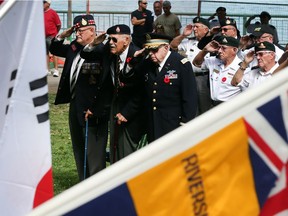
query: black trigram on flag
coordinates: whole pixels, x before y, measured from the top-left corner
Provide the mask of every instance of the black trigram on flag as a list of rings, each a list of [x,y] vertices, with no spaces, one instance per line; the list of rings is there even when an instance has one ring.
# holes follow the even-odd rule
[[[12,71],[10,79],[10,82],[11,86],[8,91],[8,96],[7,98],[9,99],[7,100],[10,101],[11,96],[12,96],[14,84],[13,82],[15,81],[17,73],[17,69],[13,71]],[[6,109],[5,114],[7,114],[9,109],[9,104],[10,103],[8,102],[7,106],[6,104]]]
[[[35,108],[40,108],[36,110],[38,111],[39,109],[39,113],[37,113],[37,117],[38,123],[42,123],[47,121],[48,120],[49,120],[48,98],[48,92],[44,93],[46,94],[40,93],[42,94],[34,97],[33,98],[33,103]],[[29,83],[31,92],[37,94],[36,92],[40,89],[46,86],[47,86],[47,76],[44,76],[44,77],[33,81]]]

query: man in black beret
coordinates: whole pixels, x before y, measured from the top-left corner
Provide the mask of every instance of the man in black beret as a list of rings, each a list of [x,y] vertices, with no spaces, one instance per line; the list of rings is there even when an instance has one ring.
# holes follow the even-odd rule
[[[173,39],[170,45],[172,49],[176,50],[180,53],[184,54],[188,58],[191,63],[200,50],[197,46],[199,41],[209,32],[209,28],[210,24],[207,19],[200,17],[195,17],[193,20],[193,24],[188,24],[184,29],[182,34]],[[192,65],[194,74],[196,79],[197,87],[198,104],[197,115],[199,115],[203,113],[211,108],[211,104],[210,91],[208,85],[208,76],[209,72],[208,70],[204,70],[197,68]],[[193,33],[195,37],[189,37]]]
[[[63,32],[51,41],[50,53],[65,58],[65,62],[58,89],[55,101],[55,105],[60,104],[70,103],[69,112],[69,125],[73,151],[78,173],[79,179],[82,180],[92,175],[106,167],[106,147],[108,136],[108,120],[109,108],[112,96],[112,86],[111,79],[107,79],[108,76],[104,76],[103,71],[102,58],[97,58],[92,61],[88,61],[80,57],[80,52],[85,46],[93,41],[96,36],[96,27],[93,15],[79,15],[74,18],[73,22],[73,26]],[[64,43],[64,39],[70,37],[74,31],[76,35],[76,39],[69,44]],[[88,137],[87,152],[85,152],[85,127],[88,122]],[[85,121],[85,112],[90,109],[92,117]],[[86,153],[87,161],[84,161]]]
[[[104,69],[110,72],[114,86],[114,93],[111,107],[110,126],[110,162],[114,163],[134,152],[137,148],[141,139],[145,133],[145,127],[142,125],[145,118],[143,111],[143,86],[143,82],[140,76],[135,72],[134,65],[135,60],[134,53],[140,49],[132,43],[131,32],[129,27],[123,24],[119,24],[109,28],[106,33],[109,35],[107,44],[105,45],[109,53],[104,53]]]
[[[272,28],[268,25],[259,25],[255,27],[251,35],[253,35],[256,44],[257,43],[266,42],[273,43],[274,45],[275,46],[276,60],[277,61],[280,59],[284,52],[283,50],[276,45],[272,42],[274,41],[274,32]],[[242,58],[243,60],[244,58],[244,56],[251,51],[254,51],[254,46],[249,49],[247,49],[241,52]],[[248,66],[253,67],[258,65],[257,60],[255,57],[254,59],[250,64],[250,65]]]
[[[274,36],[273,42],[274,44],[278,44],[279,41],[278,36],[277,30],[276,27],[270,24],[269,25],[270,18],[271,20],[271,16],[267,11],[263,11],[259,14],[251,16],[246,22],[245,21],[244,27],[247,28],[247,32],[252,34],[255,28],[260,26],[264,26],[264,25],[271,28],[273,33],[273,38]],[[260,18],[260,22],[258,21],[253,24],[251,24],[251,21],[257,17]]]
[[[243,61],[240,65],[240,67],[235,74],[232,80],[232,85],[240,87],[243,92],[249,88],[254,87],[259,85],[268,79],[272,77],[273,73],[279,65],[275,59],[276,55],[275,54],[275,45],[269,42],[265,41],[255,44],[255,52],[251,51],[247,53]],[[258,67],[248,67],[254,58],[254,54],[256,56]]]
[[[110,78],[113,83],[114,92],[111,106],[110,125],[110,160],[111,164],[116,162],[137,150],[140,141],[146,132],[143,123],[145,117],[143,111],[143,85],[141,78],[135,71],[134,67],[138,60],[134,57],[139,48],[132,43],[130,28],[126,25],[122,24],[118,24],[107,29],[106,34],[104,33],[98,36],[89,46],[85,47],[81,53],[81,56],[86,59],[93,59],[99,55],[99,50],[103,58],[103,67],[106,74],[106,70],[110,74]],[[99,48],[99,44],[104,41],[108,39],[104,47]]]
[[[145,95],[148,117],[147,138],[149,143],[157,139],[175,129],[184,123],[186,123],[195,117],[197,106],[197,93],[195,79],[191,64],[188,59],[174,51],[170,51],[170,46],[169,44],[172,38],[166,35],[150,33],[146,35],[145,52],[149,58],[145,58],[143,63],[139,67],[140,72],[142,72],[145,82],[146,96]]]
[[[239,43],[239,41],[233,37],[221,36],[216,39],[212,41],[205,46],[203,50],[200,51],[193,61],[194,66],[208,69],[210,77],[210,90],[212,102],[212,106],[216,106],[223,102],[230,100],[241,92],[240,88],[231,85],[231,81],[235,73],[239,67],[240,60],[237,55]],[[208,53],[214,53],[217,52],[217,56],[212,56],[205,58]]]

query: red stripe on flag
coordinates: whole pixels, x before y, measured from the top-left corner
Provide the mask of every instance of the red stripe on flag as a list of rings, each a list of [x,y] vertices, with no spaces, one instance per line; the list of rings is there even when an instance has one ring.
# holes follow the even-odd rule
[[[248,133],[249,137],[252,138],[255,143],[261,150],[269,159],[280,172],[283,167],[283,163],[281,160],[267,144],[262,138],[250,124],[245,120],[244,120]]]
[[[34,198],[33,207],[34,208],[46,201],[53,197],[53,182],[52,173],[52,169],[51,167],[43,177],[37,186],[36,189]]]
[[[267,199],[261,211],[260,216],[267,216],[276,215],[276,214],[288,209],[288,189],[286,186],[286,188],[273,196]]]

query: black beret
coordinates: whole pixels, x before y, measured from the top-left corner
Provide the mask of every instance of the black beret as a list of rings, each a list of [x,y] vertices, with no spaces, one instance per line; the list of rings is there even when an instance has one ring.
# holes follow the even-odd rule
[[[235,19],[230,18],[226,18],[226,19],[220,21],[220,23],[221,27],[229,25],[231,25],[235,27],[237,30],[237,27]]]
[[[271,42],[263,41],[265,42],[257,43],[255,46],[255,52],[257,53],[259,51],[271,51],[275,52],[275,48],[274,44],[270,43]]]
[[[107,30],[107,34],[125,34],[130,35],[131,33],[129,26],[128,26],[124,24],[119,24],[111,27]]]
[[[268,17],[269,21],[271,19],[271,15],[267,12],[266,11],[262,11],[260,15],[260,17]]]
[[[173,38],[169,36],[163,34],[149,33],[150,34],[146,34],[146,43],[144,45],[145,48],[148,49],[154,49],[160,46],[161,45],[165,44],[169,44],[172,40]]]
[[[210,27],[210,25],[208,20],[200,17],[196,17],[193,19],[193,23],[200,23],[208,27],[209,29]]]
[[[238,48],[239,46],[239,41],[233,37],[222,36],[218,38],[217,37],[217,41],[220,43],[218,44],[230,46]]]
[[[268,25],[259,25],[261,26],[256,26],[253,31],[252,34],[253,35],[257,37],[259,37],[263,35],[264,33],[268,33],[269,34],[274,35],[274,32],[272,28]]]
[[[93,16],[91,15],[79,15],[74,18],[73,23],[75,29],[82,27],[94,25],[95,27],[95,21]]]

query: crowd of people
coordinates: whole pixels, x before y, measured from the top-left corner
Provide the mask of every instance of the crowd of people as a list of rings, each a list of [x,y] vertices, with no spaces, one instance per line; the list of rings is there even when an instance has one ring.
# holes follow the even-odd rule
[[[207,19],[202,17],[197,17],[181,31],[181,23],[177,15],[171,12],[172,4],[168,1],[155,1],[153,5],[154,12],[147,10],[147,0],[138,0],[138,8],[131,13],[131,22],[133,26],[133,31],[125,24],[118,24],[110,27],[107,31],[97,35],[97,29],[93,15],[88,14],[76,16],[72,26],[51,39],[49,50],[52,55],[66,58],[58,89],[55,104],[70,103],[69,112],[69,124],[72,143],[79,179],[82,180],[105,168],[107,136],[110,130],[110,164],[115,163],[138,149],[140,144],[150,143],[218,105],[228,101],[250,88],[260,85],[287,65],[287,55],[283,48],[278,45],[277,29],[269,23],[270,15],[267,11],[260,14],[261,23],[250,24],[256,16],[252,16],[245,25],[250,31],[249,35],[241,36],[235,19],[228,17],[224,7],[217,8],[216,13]],[[63,41],[74,33],[77,39],[68,44]],[[88,129],[87,152],[85,152],[85,135]],[[85,156],[87,153],[87,165]]]

